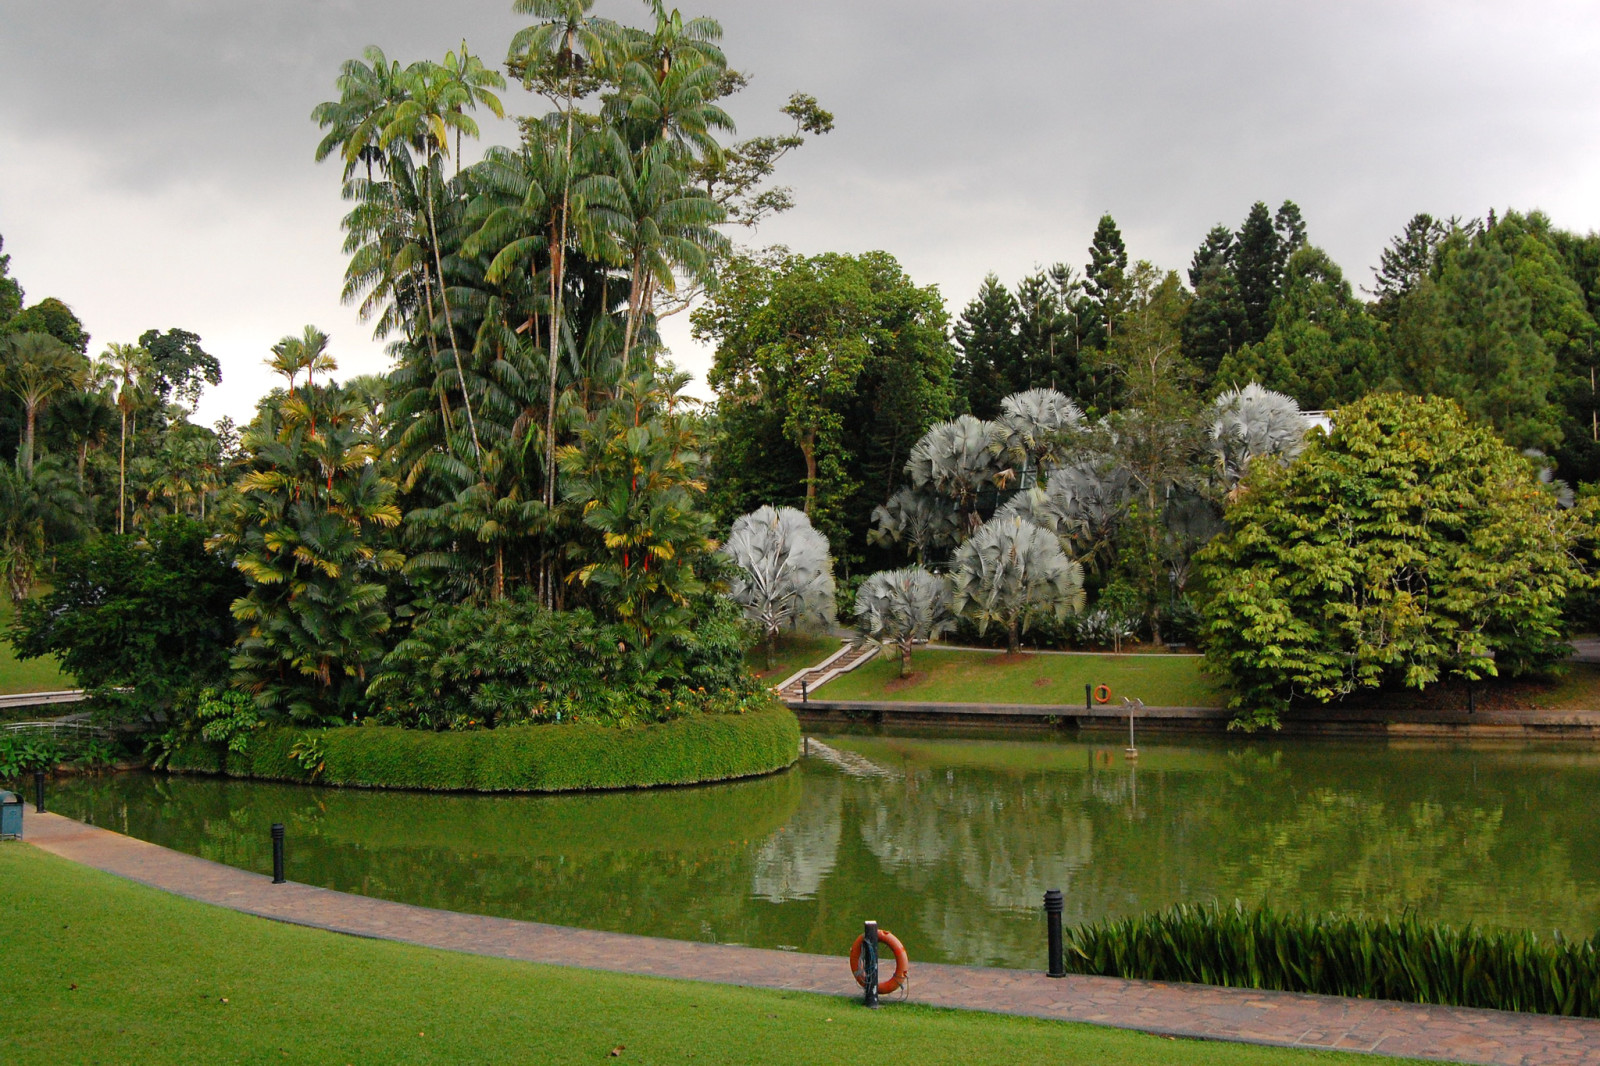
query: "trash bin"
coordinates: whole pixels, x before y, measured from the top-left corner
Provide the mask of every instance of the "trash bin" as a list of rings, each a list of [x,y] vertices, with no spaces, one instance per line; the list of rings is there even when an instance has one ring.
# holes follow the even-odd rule
[[[0,839],[8,837],[21,839],[22,834],[23,808],[22,800],[17,794],[6,791],[0,791]]]

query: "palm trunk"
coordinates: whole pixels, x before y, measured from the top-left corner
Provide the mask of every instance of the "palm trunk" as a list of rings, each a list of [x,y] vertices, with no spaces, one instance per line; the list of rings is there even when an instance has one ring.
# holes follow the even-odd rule
[[[900,679],[910,678],[912,671],[911,667],[912,645],[910,638],[900,642]]]
[[[470,393],[454,331],[452,313],[447,294],[431,196],[431,191],[425,201],[439,283],[440,297],[446,320],[451,349],[463,394],[464,405],[474,450],[475,463],[481,476],[481,447],[475,425],[475,421],[470,398]]]
[[[88,440],[86,439],[80,442],[77,466],[77,484],[81,493],[84,490],[86,458],[88,449]]]
[[[19,457],[25,478],[31,480],[33,472],[36,415],[38,404],[28,404],[25,413],[25,424],[23,444]]]
[[[119,508],[117,526],[117,530],[119,534],[125,533],[125,505],[127,418],[127,414],[124,409],[121,413],[121,428],[119,458]]]
[[[1013,618],[1008,624],[1007,634],[1008,640],[1007,648],[1008,654],[1013,655],[1019,654],[1020,647],[1017,621]]]
[[[630,275],[630,288],[621,361],[621,370],[619,376],[619,396],[622,382],[627,380],[631,348],[639,309],[642,303],[640,288],[640,265],[637,256]]]

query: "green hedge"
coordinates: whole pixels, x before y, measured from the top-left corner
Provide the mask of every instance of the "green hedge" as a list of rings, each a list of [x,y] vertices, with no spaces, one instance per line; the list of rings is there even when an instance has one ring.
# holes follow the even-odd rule
[[[1265,906],[1249,910],[1236,903],[1233,907],[1179,905],[1153,914],[1083,925],[1068,931],[1065,967],[1071,972],[1135,979],[1184,982],[1502,1010],[1600,1017],[1600,943],[1554,937],[1543,941],[1533,933],[1452,927],[1422,921],[1412,914],[1378,919],[1346,915],[1281,914]]]
[[[220,754],[215,747],[198,742],[174,751],[167,768],[177,772],[223,773],[237,777],[304,782],[314,779],[290,751],[306,737],[319,741],[323,767],[315,782],[343,786],[496,792],[533,792],[646,787],[726,780],[771,772],[792,764],[798,756],[799,726],[793,714],[779,705],[737,715],[695,715],[665,723],[618,728],[584,724],[543,725],[454,732],[435,732],[376,726],[359,726],[313,731],[271,727],[250,735],[245,751]]]

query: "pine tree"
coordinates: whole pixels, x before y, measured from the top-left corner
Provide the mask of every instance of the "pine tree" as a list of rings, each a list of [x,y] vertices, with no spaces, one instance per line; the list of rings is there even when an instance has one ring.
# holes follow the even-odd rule
[[[1278,292],[1282,276],[1283,258],[1280,254],[1280,239],[1266,204],[1258,200],[1251,208],[1238,234],[1233,256],[1233,269],[1239,285],[1239,296],[1244,311],[1246,344],[1263,341],[1272,327],[1272,303]]]
[[[1086,265],[1085,291],[1089,325],[1087,340],[1089,346],[1104,350],[1115,328],[1115,320],[1124,298],[1128,255],[1122,235],[1112,216],[1108,213],[1101,216],[1096,228],[1089,251],[1091,261]]]
[[[1440,245],[1449,229],[1427,213],[1418,213],[1408,222],[1402,234],[1395,237],[1388,248],[1381,252],[1379,266],[1374,270],[1376,280],[1373,292],[1377,297],[1377,315],[1392,324],[1395,319],[1400,299],[1413,290],[1420,281],[1429,274],[1435,265]]]
[[[1306,228],[1299,206],[1290,200],[1285,200],[1280,206],[1274,218],[1274,227],[1279,240],[1280,260],[1286,267],[1288,259],[1294,252],[1307,243]]]
[[[964,401],[968,411],[986,419],[998,412],[1000,400],[1018,388],[1012,378],[1018,364],[1020,348],[1017,332],[1019,309],[1016,300],[994,274],[986,277],[977,294],[967,305],[953,328],[954,339],[959,352],[954,370],[957,393]]]
[[[1200,369],[1206,381],[1214,375],[1221,361],[1245,342],[1245,318],[1237,278],[1233,271],[1234,234],[1227,226],[1218,224],[1211,230],[1193,256],[1188,276],[1195,295],[1181,326],[1183,354]]]
[[[1019,281],[1015,298],[1017,309],[1018,372],[1012,376],[1012,392],[1033,388],[1072,388],[1076,382],[1078,370],[1070,312],[1062,300],[1060,290],[1047,272],[1042,271]]]

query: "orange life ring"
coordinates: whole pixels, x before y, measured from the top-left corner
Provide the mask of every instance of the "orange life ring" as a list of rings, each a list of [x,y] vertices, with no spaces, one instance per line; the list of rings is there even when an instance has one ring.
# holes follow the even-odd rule
[[[899,989],[908,977],[909,970],[907,953],[900,941],[891,933],[880,929],[878,936],[879,944],[886,944],[892,952],[896,963],[894,974],[886,980],[880,981],[878,991],[880,995],[886,995]],[[858,984],[865,989],[866,979],[861,964],[861,957],[864,941],[864,934],[858,936],[852,946],[849,957],[850,967]]]
[[[1096,702],[1100,704],[1105,704],[1109,702],[1112,694],[1109,686],[1105,684],[1100,684],[1094,691],[1094,697]]]

